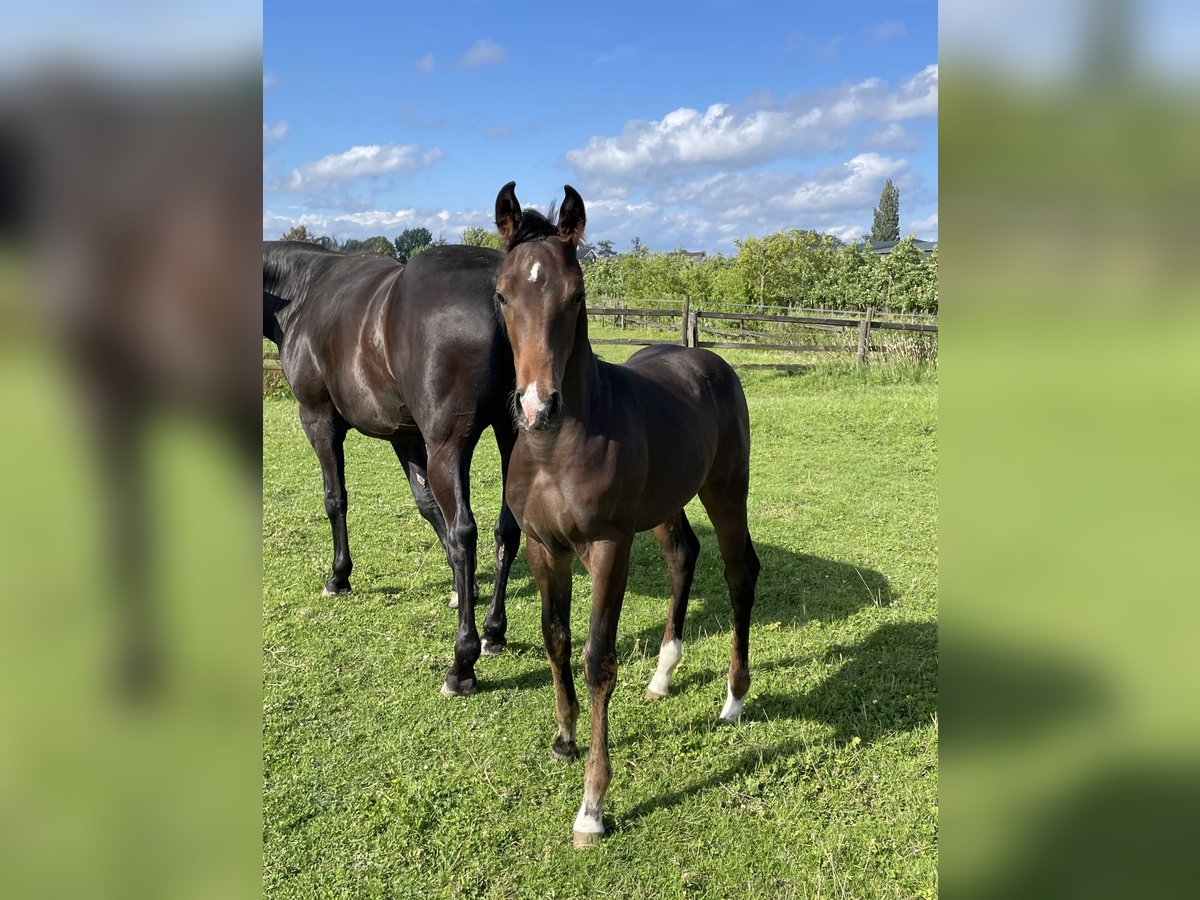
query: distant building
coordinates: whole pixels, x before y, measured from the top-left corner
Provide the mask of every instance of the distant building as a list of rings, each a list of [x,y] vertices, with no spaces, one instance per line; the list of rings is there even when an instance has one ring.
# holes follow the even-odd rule
[[[680,256],[687,257],[690,261],[697,262],[702,262],[707,259],[707,253],[704,251],[699,251],[693,252],[680,249],[666,254],[672,256]]]
[[[889,255],[900,240],[876,241],[872,241],[868,240],[864,242],[864,248],[873,253],[880,255]],[[923,253],[931,253],[937,246],[937,242],[926,241],[913,238],[912,242],[915,248]]]

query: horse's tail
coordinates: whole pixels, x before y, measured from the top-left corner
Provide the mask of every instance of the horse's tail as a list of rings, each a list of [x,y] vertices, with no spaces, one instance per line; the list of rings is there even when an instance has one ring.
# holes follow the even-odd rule
[[[285,308],[290,302],[263,290],[263,337],[272,340],[278,348],[284,339],[284,329],[279,319],[278,313]]]

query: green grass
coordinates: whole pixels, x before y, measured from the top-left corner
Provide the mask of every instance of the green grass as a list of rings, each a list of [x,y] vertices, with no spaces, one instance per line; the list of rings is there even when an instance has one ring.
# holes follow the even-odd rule
[[[730,897],[761,890],[780,897],[931,897],[937,892],[936,374],[834,366],[801,375],[755,372],[744,375],[753,426],[751,526],[763,565],[751,634],[752,686],[740,725],[717,726],[729,655],[730,611],[713,534],[698,503],[687,510],[703,546],[685,632],[685,652],[668,700],[650,704],[641,695],[654,669],[666,606],[668,575],[649,534],[637,537],[618,643],[619,674],[611,709],[613,778],[606,802],[606,838],[584,853],[570,849],[571,826],[582,792],[583,762],[555,763],[552,689],[540,637],[539,601],[521,553],[510,582],[509,653],[479,662],[480,693],[468,699],[446,699],[438,691],[450,661],[456,614],[446,608],[451,576],[432,530],[419,518],[389,445],[353,434],[347,447],[354,594],[332,600],[320,596],[331,554],[317,466],[287,397],[264,398],[264,886],[270,897]],[[491,581],[490,527],[499,507],[498,458],[488,434],[474,460],[472,489],[481,538],[479,581],[486,595]],[[578,662],[589,610],[588,578],[577,565],[572,623]],[[577,663],[583,745],[590,708]],[[624,348],[605,347],[605,357],[620,358]]]

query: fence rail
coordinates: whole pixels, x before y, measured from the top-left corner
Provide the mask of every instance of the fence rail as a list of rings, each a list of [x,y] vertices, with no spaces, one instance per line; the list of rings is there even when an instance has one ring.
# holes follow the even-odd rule
[[[657,322],[639,321],[637,326],[677,334],[674,340],[648,338],[592,338],[593,345],[649,346],[667,344],[716,349],[760,351],[787,353],[854,353],[858,363],[866,364],[871,353],[884,349],[870,343],[871,330],[885,330],[937,335],[938,326],[936,317],[923,314],[880,313],[872,308],[860,315],[852,311],[798,310],[818,315],[798,315],[787,313],[707,311],[694,308],[686,294],[682,300],[637,300],[638,306],[608,305],[587,309],[591,318],[613,318],[621,329],[628,327],[630,320],[678,320],[678,324],[666,325]],[[768,338],[792,336],[778,332],[744,330],[747,321],[761,325],[792,326],[818,331],[857,331],[857,339],[854,343],[824,344],[745,340],[705,340],[702,335],[724,338],[739,336],[739,331]],[[782,362],[776,363],[733,363],[738,369],[769,369],[801,371],[810,367],[804,363]],[[264,391],[267,377],[281,380],[282,374],[277,352],[272,350],[264,354]],[[738,324],[739,330],[704,326],[704,320]],[[923,321],[900,321],[876,318],[880,315],[910,316]],[[654,303],[671,304],[673,308],[654,308]],[[617,302],[612,298],[603,298],[610,304]]]
[[[664,326],[646,321],[650,319],[680,320],[678,341],[647,338],[600,338],[591,340],[593,344],[647,346],[672,343],[690,347],[778,352],[831,352],[854,353],[858,363],[867,364],[871,352],[883,349],[870,343],[870,334],[874,329],[936,335],[938,331],[937,318],[913,313],[923,321],[908,321],[876,318],[881,313],[869,308],[860,316],[852,312],[805,310],[801,312],[819,312],[821,315],[797,315],[790,313],[707,311],[694,308],[686,294],[681,301],[638,300],[636,306],[612,305],[615,301],[606,297],[607,305],[588,309],[589,316],[599,318],[612,317],[621,329],[628,327],[628,320],[642,320],[638,324],[664,330]],[[828,332],[857,331],[857,341],[853,344],[818,344],[769,340],[780,332],[744,330],[747,322]],[[777,368],[793,370],[805,367],[801,364],[781,362],[777,364],[734,364],[741,368]],[[743,333],[748,337],[759,334],[768,340],[708,340],[701,337],[739,338]],[[704,321],[737,323],[737,329],[705,326]],[[678,308],[656,308],[647,304],[679,304]],[[910,315],[886,313],[882,315]]]

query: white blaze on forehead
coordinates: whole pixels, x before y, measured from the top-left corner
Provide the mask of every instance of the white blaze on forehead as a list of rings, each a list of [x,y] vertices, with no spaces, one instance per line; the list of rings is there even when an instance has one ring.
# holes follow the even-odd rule
[[[531,267],[528,280],[532,283],[536,283],[537,281],[540,268],[540,261],[535,261]]]

